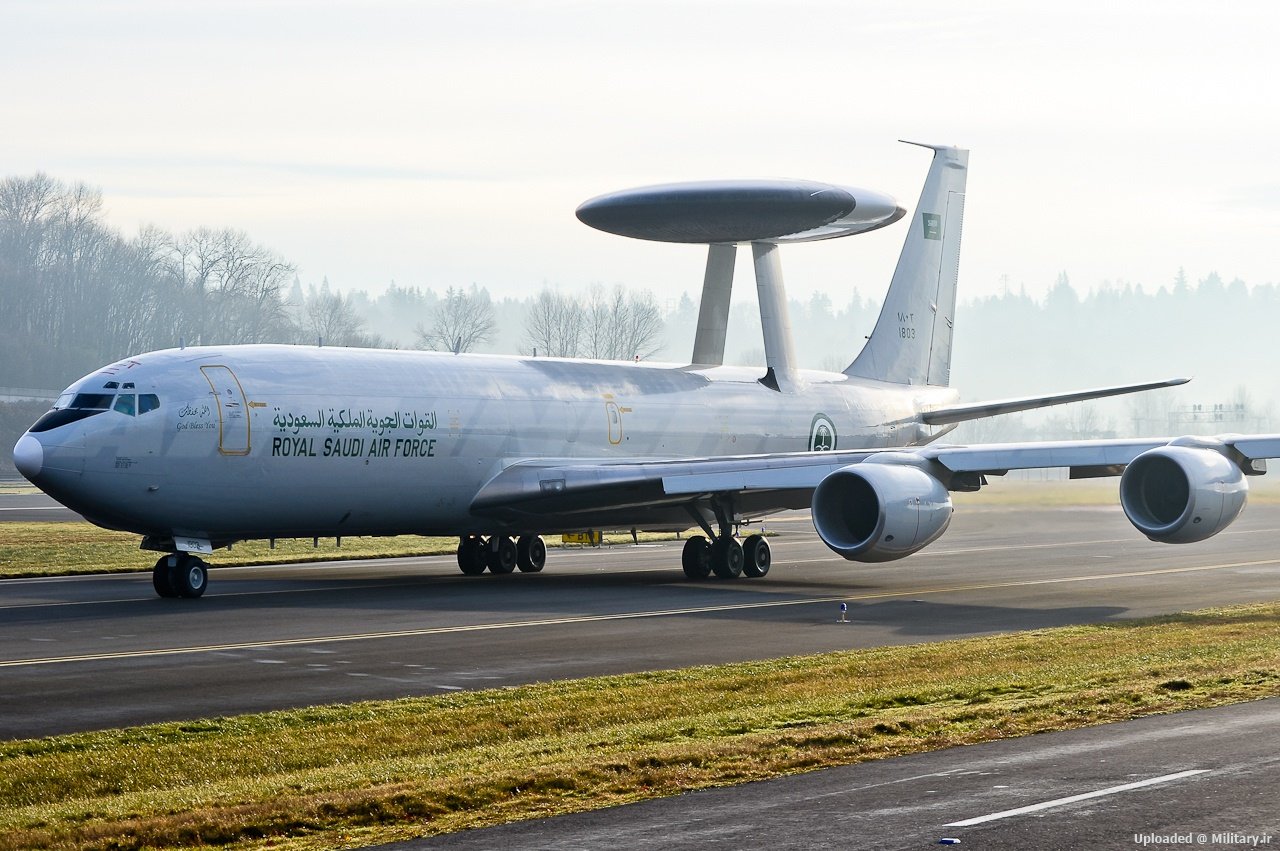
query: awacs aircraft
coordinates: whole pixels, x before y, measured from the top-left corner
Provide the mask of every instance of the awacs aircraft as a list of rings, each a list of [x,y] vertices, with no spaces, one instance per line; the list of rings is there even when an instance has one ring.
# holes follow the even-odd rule
[[[1206,539],[1231,523],[1246,502],[1247,480],[1280,450],[1280,436],[945,446],[934,441],[962,421],[1173,384],[1179,380],[964,405],[948,384],[968,151],[927,145],[934,156],[879,318],[862,351],[842,373],[800,370],[795,363],[778,256],[779,244],[850,235],[889,224],[906,214],[893,200],[875,192],[800,181],[747,181],[666,185],[605,195],[581,205],[580,220],[630,237],[710,244],[693,363],[680,365],[263,345],[180,348],[144,354],[107,366],[74,383],[14,447],[15,466],[35,485],[100,526],[142,534],[142,548],[162,552],[152,576],[161,597],[199,597],[208,583],[202,555],[239,540],[415,534],[458,536],[457,562],[464,574],[539,571],[546,561],[543,534],[602,529],[703,530],[684,544],[682,566],[689,578],[763,576],[771,569],[770,545],[762,536],[734,537],[740,522],[786,509],[809,508],[820,539],[847,560],[877,562],[907,557],[941,536],[953,515],[949,492],[978,489],[989,475],[1029,467],[1070,467],[1073,476],[1122,474],[1119,497],[1132,524],[1155,541],[1186,542]],[[736,245],[752,245],[768,369],[721,365]]]

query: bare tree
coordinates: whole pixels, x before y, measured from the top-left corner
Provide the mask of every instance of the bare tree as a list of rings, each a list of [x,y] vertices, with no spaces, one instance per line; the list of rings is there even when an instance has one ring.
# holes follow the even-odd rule
[[[529,346],[550,356],[616,360],[646,359],[660,349],[663,324],[657,303],[651,292],[629,293],[619,285],[608,292],[598,285],[592,288],[584,303],[545,288],[535,299],[526,318],[526,338]]]
[[[645,291],[623,295],[622,287],[616,287],[611,302],[613,306],[610,317],[610,329],[614,345],[610,353],[611,358],[617,360],[627,359],[646,360],[660,350],[663,344],[662,335],[664,325],[656,299],[651,292]]]
[[[329,345],[342,346],[366,346],[372,343],[370,336],[364,333],[365,322],[355,311],[352,305],[352,299],[332,290],[326,277],[318,290],[313,285],[304,300],[299,321],[301,342],[313,342],[320,340]]]
[[[243,232],[230,229],[218,230],[203,228],[188,233],[172,242],[170,272],[181,294],[182,337],[203,342],[248,343],[290,339],[294,334],[284,303],[287,283],[296,270],[265,247],[253,243]]]
[[[578,357],[583,331],[583,307],[577,301],[545,287],[534,299],[527,312],[525,322],[525,330],[527,346],[526,352],[552,357]]]
[[[429,329],[421,325],[416,328],[419,346],[438,351],[470,352],[478,345],[490,341],[496,327],[493,307],[487,292],[472,284],[469,291],[450,287],[432,317]]]

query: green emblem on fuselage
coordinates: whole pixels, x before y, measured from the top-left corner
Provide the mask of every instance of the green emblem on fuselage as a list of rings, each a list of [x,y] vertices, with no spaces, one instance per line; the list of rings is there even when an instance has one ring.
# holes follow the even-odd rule
[[[809,442],[809,451],[831,451],[836,448],[837,438],[835,427],[833,422],[827,415],[820,413],[815,415],[812,421]]]

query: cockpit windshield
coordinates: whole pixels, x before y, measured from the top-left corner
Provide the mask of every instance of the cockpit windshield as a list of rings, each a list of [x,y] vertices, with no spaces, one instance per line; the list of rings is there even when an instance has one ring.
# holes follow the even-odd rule
[[[81,393],[76,395],[68,407],[73,409],[92,410],[106,410],[110,408],[115,394],[87,393]]]
[[[44,415],[30,428],[30,432],[42,432],[108,411],[131,417],[142,415],[158,409],[160,405],[158,394],[139,394],[132,392],[135,384],[127,382],[124,386],[126,392],[116,392],[121,387],[117,381],[106,382],[101,391],[79,392],[66,392],[60,395],[49,412]]]

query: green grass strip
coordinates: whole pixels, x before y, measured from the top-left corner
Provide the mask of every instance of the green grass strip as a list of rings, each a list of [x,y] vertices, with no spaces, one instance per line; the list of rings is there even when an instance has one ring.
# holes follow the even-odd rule
[[[971,743],[1280,695],[1280,607],[1279,603],[983,638],[624,676],[605,677],[434,697],[325,707],[0,743],[0,848],[135,849],[215,844],[233,848],[328,848],[367,844],[595,808],[714,786]]]
[[[160,554],[139,550],[139,535],[102,529],[87,522],[59,522],[0,523],[0,578],[149,571]],[[365,537],[343,538],[340,548],[333,539],[320,539],[316,547],[310,539],[280,539],[273,550],[266,541],[243,542],[204,558],[212,567],[454,554],[459,543],[456,537],[428,537],[404,535],[391,537]],[[605,545],[632,544],[630,534],[605,535]],[[640,541],[669,540],[674,535],[641,533]],[[548,547],[560,546],[559,535],[547,538]]]

